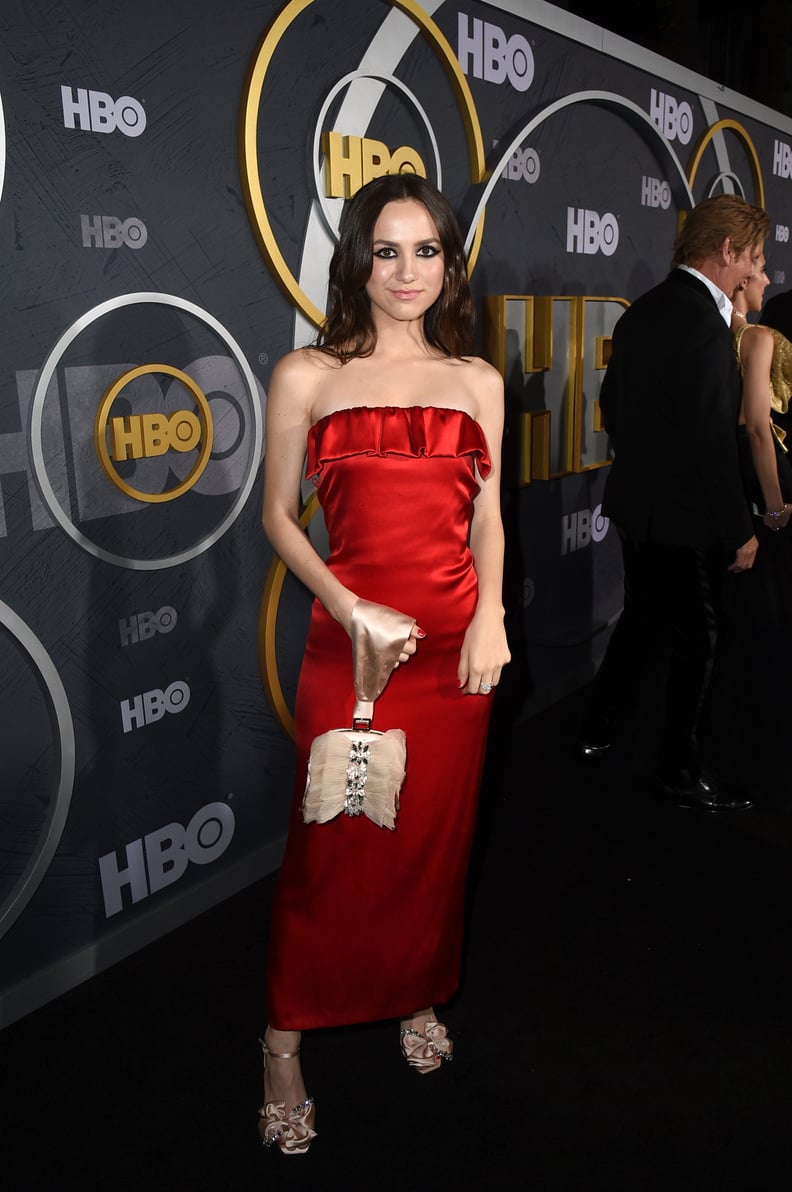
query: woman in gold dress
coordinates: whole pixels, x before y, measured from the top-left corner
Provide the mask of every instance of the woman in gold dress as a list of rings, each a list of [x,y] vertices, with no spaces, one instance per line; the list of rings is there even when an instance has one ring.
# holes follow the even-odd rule
[[[792,343],[777,330],[749,321],[748,315],[760,311],[769,281],[762,256],[754,275],[734,294],[732,320],[736,353],[744,384],[738,429],[741,466],[746,496],[754,514],[759,547],[752,571],[729,577],[727,604],[732,624],[725,653],[721,731],[734,743],[735,759],[759,806],[778,811],[792,809],[789,791],[792,786],[792,748],[785,741],[766,733],[764,716],[784,711],[792,668],[792,529],[788,528],[792,511],[792,468],[784,441],[785,432],[774,419],[786,415],[792,392]]]

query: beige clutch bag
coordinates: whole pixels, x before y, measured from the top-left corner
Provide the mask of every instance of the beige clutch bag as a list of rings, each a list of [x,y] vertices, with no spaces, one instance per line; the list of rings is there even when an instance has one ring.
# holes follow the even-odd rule
[[[390,607],[358,599],[353,608],[351,622],[354,685],[356,698],[352,727],[331,730],[317,737],[311,745],[302,810],[305,823],[325,823],[343,812],[350,816],[365,815],[379,826],[393,830],[399,806],[399,795],[406,772],[406,736],[400,728],[381,732],[371,729],[374,703],[384,689],[416,621]]]

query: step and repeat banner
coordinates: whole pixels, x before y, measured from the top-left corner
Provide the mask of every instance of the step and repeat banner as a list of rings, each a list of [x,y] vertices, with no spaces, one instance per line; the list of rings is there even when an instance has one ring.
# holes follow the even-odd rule
[[[480,320],[481,350],[503,371],[508,396],[503,503],[508,543],[506,594],[514,660],[502,694],[502,715],[526,716],[590,677],[620,608],[619,547],[599,506],[609,451],[596,403],[613,327],[626,305],[665,274],[680,214],[705,195],[733,190],[767,206],[774,224],[767,256],[775,286],[784,289],[789,268],[790,121],[543,3],[469,0],[259,0],[83,3],[5,0],[0,15],[0,652],[0,1023],[10,1022],[278,866],[293,776],[291,711],[309,613],[310,598],[274,558],[259,524],[267,385],[280,355],[310,341],[323,314],[327,268],[344,199],[379,172],[416,170],[441,186],[461,215]],[[323,549],[321,515],[307,502],[305,529]]]

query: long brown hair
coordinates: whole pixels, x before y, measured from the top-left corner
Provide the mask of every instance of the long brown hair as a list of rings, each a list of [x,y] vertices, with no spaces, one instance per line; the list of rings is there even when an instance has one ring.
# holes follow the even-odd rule
[[[447,356],[460,357],[472,354],[474,347],[474,317],[462,237],[456,217],[447,199],[427,180],[415,173],[379,176],[361,188],[344,207],[339,228],[339,240],[330,262],[326,319],[319,333],[316,346],[334,355],[344,363],[352,358],[371,355],[376,343],[376,332],[365,287],[372,272],[372,249],[374,226],[384,206],[391,201],[416,200],[423,205],[434,222],[443,252],[445,270],[442,292],[424,315],[424,335],[427,343]]]

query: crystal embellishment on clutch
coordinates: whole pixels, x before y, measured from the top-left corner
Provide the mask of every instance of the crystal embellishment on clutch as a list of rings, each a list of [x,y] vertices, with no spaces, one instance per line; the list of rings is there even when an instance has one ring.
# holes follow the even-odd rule
[[[401,788],[406,776],[406,739],[403,730],[393,729],[382,732],[348,728],[331,730],[313,739],[309,755],[302,809],[305,823],[326,823],[342,813],[359,818],[367,818],[378,826],[394,830]]]
[[[357,816],[363,814],[363,805],[370,753],[369,746],[366,742],[354,739],[351,743],[347,773],[347,783],[343,808],[344,812],[350,816]]]

